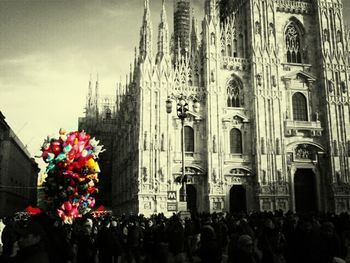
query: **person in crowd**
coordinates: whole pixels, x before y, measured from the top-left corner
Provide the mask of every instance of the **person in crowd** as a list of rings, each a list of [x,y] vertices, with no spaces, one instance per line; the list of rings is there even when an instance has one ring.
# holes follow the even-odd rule
[[[3,221],[5,225],[1,235],[1,241],[3,245],[2,252],[2,257],[1,255],[2,260],[7,260],[7,259],[15,256],[17,251],[16,249],[17,245],[16,240],[17,242],[17,235],[15,231],[15,222],[13,217],[5,217]]]
[[[29,221],[24,226],[16,228],[16,232],[18,233],[18,242],[19,250],[17,254],[11,262],[18,263],[50,263],[48,251],[46,250],[44,242],[46,239],[46,235],[44,230],[41,225],[36,222]]]
[[[184,261],[185,259],[184,251],[185,239],[185,231],[184,222],[179,216],[175,215],[174,214],[169,222],[167,228],[167,234],[168,238],[169,250],[171,258],[173,258],[175,263],[179,263]]]
[[[330,213],[313,215],[299,215],[289,212],[285,214],[278,212],[255,212],[248,215],[244,214],[198,214],[184,220],[179,216],[175,214],[169,219],[162,214],[153,215],[149,218],[139,215],[117,217],[110,215],[100,215],[95,218],[86,215],[81,218],[76,218],[71,225],[66,225],[59,219],[52,215],[40,214],[32,216],[16,217],[12,220],[6,221],[6,228],[3,232],[4,252],[0,259],[1,263],[35,262],[62,263],[101,263],[105,262],[118,263],[125,262],[139,263],[181,263],[185,262],[220,263],[224,262],[231,263],[297,263],[339,263],[350,262],[350,217],[346,214],[338,215]],[[229,240],[226,255],[225,240]]]
[[[278,228],[272,218],[268,217],[263,220],[262,230],[260,235],[258,238],[258,247],[262,252],[262,256],[261,263],[285,263],[284,253],[284,249],[285,239],[283,234],[280,230],[280,226]]]
[[[168,261],[168,257],[169,251],[167,234],[166,229],[166,219],[163,214],[158,214],[155,219],[154,235],[155,249],[155,254],[154,263],[167,263]]]
[[[118,222],[114,217],[111,222],[110,230],[112,235],[113,243],[113,251],[112,249],[113,262],[111,263],[118,263],[120,258],[121,258],[122,252],[122,239],[120,226]]]
[[[340,258],[341,246],[339,236],[336,234],[334,224],[330,221],[326,221],[322,223],[318,233],[315,239],[314,251],[313,256],[313,262],[322,263],[332,263],[334,258],[336,257]]]
[[[101,227],[98,232],[97,235],[96,244],[98,251],[98,253],[99,263],[111,263],[112,261],[113,256],[113,252],[115,248],[115,240],[113,236],[113,234],[110,227],[111,222],[109,217],[102,219]]]
[[[92,218],[88,217],[83,217],[78,223],[77,234],[76,232],[75,238],[73,242],[76,246],[76,263],[97,263],[97,256],[96,239],[94,231],[94,222]]]
[[[237,241],[237,246],[233,254],[235,256],[229,257],[228,263],[258,263],[260,262],[260,258],[258,253],[257,252],[256,247],[252,238],[252,237],[246,234],[240,235]]]
[[[308,263],[313,262],[313,247],[315,243],[315,234],[311,218],[307,217],[304,217],[299,219],[294,233],[292,233],[290,239],[288,243],[286,259],[288,263],[293,263],[297,262],[304,263]]]
[[[126,259],[128,263],[132,263],[134,259],[136,263],[140,263],[141,261],[141,251],[143,239],[143,232],[138,222],[134,216],[130,220],[128,225],[126,229]]]
[[[228,241],[228,228],[225,222],[224,221],[223,215],[221,213],[217,214],[216,213],[212,215],[212,221],[213,221],[212,225],[214,229],[216,234],[216,238],[219,246],[222,251],[226,248]]]
[[[145,258],[144,262],[149,263],[155,262],[156,258],[155,260],[155,225],[153,219],[148,219],[146,222],[145,228],[144,231],[144,248]]]
[[[210,216],[207,216],[204,220],[200,235],[200,242],[198,252],[199,258],[201,259],[202,263],[220,263],[222,259],[222,251],[220,246],[216,238],[216,235],[215,230],[212,225],[212,221]]]

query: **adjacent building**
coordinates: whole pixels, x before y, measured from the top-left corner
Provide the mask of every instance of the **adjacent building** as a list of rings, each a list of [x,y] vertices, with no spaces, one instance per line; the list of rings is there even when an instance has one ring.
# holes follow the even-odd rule
[[[110,208],[112,204],[111,192],[112,180],[112,164],[115,157],[113,149],[116,138],[116,132],[117,128],[115,116],[116,116],[116,96],[107,96],[109,95],[101,96],[99,94],[99,82],[97,79],[94,86],[91,79],[89,83],[85,109],[85,117],[79,118],[78,126],[79,130],[84,130],[93,137],[100,141],[100,143],[106,151],[99,155],[99,159],[98,161],[101,171],[99,174],[99,181],[98,192],[96,195],[96,199],[97,205],[103,205],[108,208]]]
[[[178,178],[182,176],[181,120],[177,115],[177,103],[183,98],[189,105],[184,125],[186,190],[188,208],[192,211],[220,212],[291,210],[299,212],[316,211],[330,211],[341,212],[350,210],[350,150],[349,35],[345,29],[341,0],[233,0],[229,10],[212,0],[205,0],[204,16],[199,32],[195,17],[189,17],[189,1],[175,1],[174,28],[175,38],[171,41],[164,4],[161,12],[157,38],[152,36],[152,26],[148,1],[146,0],[140,35],[140,43],[127,84],[118,86],[114,112],[111,117],[114,122],[107,130],[113,143],[110,159],[111,167],[112,207],[115,212],[133,212],[147,215],[157,212],[171,212],[169,194],[174,192],[179,202],[182,191]],[[169,98],[174,102],[171,115],[166,112],[166,102]],[[200,105],[199,112],[192,107]],[[103,124],[100,120],[98,125],[102,130]],[[188,34],[189,20],[192,28]],[[153,43],[157,43],[155,51]]]
[[[29,205],[36,205],[37,195],[37,179],[39,171],[38,165],[32,157],[26,148],[10,127],[5,120],[5,116],[0,111],[0,215],[2,216],[15,214],[15,212],[22,211]]]

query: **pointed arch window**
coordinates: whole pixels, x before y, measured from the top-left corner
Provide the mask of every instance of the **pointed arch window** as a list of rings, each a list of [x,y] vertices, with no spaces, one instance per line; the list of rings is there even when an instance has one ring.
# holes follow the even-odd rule
[[[194,131],[192,127],[188,126],[184,126],[184,132],[185,148],[185,152],[190,152],[190,153],[194,152]]]
[[[233,154],[241,154],[242,152],[242,136],[241,131],[236,128],[232,128],[230,132],[230,153]]]
[[[302,93],[298,92],[294,94],[292,98],[293,114],[293,120],[303,121],[307,121],[308,120],[307,115],[307,102],[306,98]]]
[[[233,57],[237,57],[237,52],[238,54],[237,49],[238,49],[237,44],[237,39],[234,39],[233,42]]]
[[[292,63],[302,63],[301,48],[301,36],[300,31],[297,25],[293,22],[291,22],[287,27],[285,32],[285,36],[287,55],[286,53],[287,58],[287,62]]]
[[[241,107],[243,104],[243,95],[241,90],[242,88],[240,81],[239,81],[236,79],[231,79],[228,84],[227,91],[227,106],[230,107]]]
[[[227,47],[227,56],[231,56],[232,54],[232,49],[230,44],[228,44]]]

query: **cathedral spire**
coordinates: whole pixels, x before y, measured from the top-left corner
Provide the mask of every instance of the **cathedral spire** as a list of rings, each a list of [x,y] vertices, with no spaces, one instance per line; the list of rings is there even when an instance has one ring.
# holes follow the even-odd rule
[[[134,52],[134,69],[136,69],[137,63],[137,48],[135,45]]]
[[[140,32],[140,44],[139,48],[140,52],[140,59],[141,61],[145,61],[146,57],[149,56],[148,57],[152,55],[152,25],[150,17],[150,15],[149,0],[145,0],[144,5],[144,13],[142,26]]]
[[[175,54],[179,54],[178,53],[179,50],[181,55],[185,55],[189,50],[190,44],[190,27],[191,22],[190,17],[190,0],[175,0],[174,3],[174,35],[175,45]]]
[[[88,93],[86,99],[86,106],[85,111],[86,109],[85,115],[87,116],[91,114],[92,102],[92,77],[90,73],[90,77],[88,85]]]
[[[133,67],[131,62],[130,64],[130,71],[129,75],[130,79],[129,78],[129,83],[132,83],[133,81]]]
[[[159,25],[158,36],[158,51],[157,56],[156,63],[160,62],[163,57],[168,55],[169,53],[169,32],[168,28],[166,12],[165,7],[165,0],[163,0],[162,5],[161,20]]]
[[[98,106],[99,102],[99,76],[97,72],[97,75],[95,87],[95,94],[94,99],[95,113],[97,118],[99,114],[99,108],[98,110],[99,104]]]
[[[191,49],[192,53],[196,51],[197,49],[197,41],[198,43],[197,34],[196,24],[195,20],[194,15],[192,15],[192,22],[191,39]],[[192,13],[193,13],[193,9],[192,8]]]
[[[206,0],[205,5],[205,13],[208,18],[209,21],[215,19],[216,17],[217,11],[216,0]]]

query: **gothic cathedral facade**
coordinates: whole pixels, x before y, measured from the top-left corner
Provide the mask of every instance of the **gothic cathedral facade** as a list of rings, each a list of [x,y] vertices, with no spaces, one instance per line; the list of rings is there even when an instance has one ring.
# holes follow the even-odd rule
[[[174,34],[170,36],[164,2],[160,17],[157,39],[153,35],[148,0],[145,5],[138,52],[135,48],[135,61],[126,84],[117,88],[115,119],[116,123],[112,165],[112,202],[114,212],[133,212],[148,215],[161,212],[171,213],[168,191],[175,191],[177,200],[181,200],[182,186],[178,179],[183,175],[182,162],[182,123],[177,114],[177,104],[182,97],[189,104],[184,124],[185,177],[188,209],[193,212],[238,212],[288,210],[299,212],[318,211],[333,211],[337,213],[350,210],[350,142],[349,69],[348,35],[345,30],[341,0],[238,0],[226,1],[206,0],[203,20],[199,31],[195,17],[190,18],[190,0],[174,0]],[[172,102],[172,113],[167,114],[166,107],[169,98]]]

